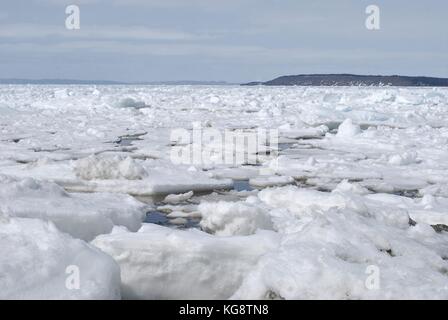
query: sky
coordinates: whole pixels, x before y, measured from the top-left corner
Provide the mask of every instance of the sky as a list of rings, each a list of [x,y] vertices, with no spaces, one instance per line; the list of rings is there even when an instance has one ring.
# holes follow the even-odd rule
[[[239,82],[269,80],[281,75],[316,73],[391,74],[448,77],[448,1],[442,0],[195,0],[2,0],[0,4],[0,78],[109,80],[122,81],[163,81],[196,80]],[[65,8],[73,3],[80,8],[80,30],[67,30]],[[380,8],[380,30],[368,30],[365,25],[367,6],[373,4]]]

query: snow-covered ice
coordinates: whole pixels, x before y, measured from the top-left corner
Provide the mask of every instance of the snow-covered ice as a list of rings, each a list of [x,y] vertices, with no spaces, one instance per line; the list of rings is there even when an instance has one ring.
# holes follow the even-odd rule
[[[5,176],[0,176],[0,212],[15,217],[40,219],[53,222],[60,230],[78,238],[88,241],[103,233],[110,233],[115,225],[127,227],[129,230],[136,231],[140,228],[145,216],[147,206],[127,195],[116,195],[103,193],[89,194],[69,194],[56,184],[51,182],[40,182],[30,178],[19,180]]]
[[[120,269],[113,259],[99,250],[81,240],[77,240],[61,232],[50,222],[45,222],[39,219],[17,218],[10,218],[4,215],[0,215],[0,288],[0,299],[120,299]],[[70,275],[75,277],[79,276],[79,284],[76,278],[70,279]]]
[[[143,86],[36,86],[2,85],[0,91],[0,247],[4,253],[0,259],[0,296],[7,298],[127,298],[312,299],[317,298],[358,299],[401,298],[448,299],[448,88],[338,87]],[[278,146],[263,145],[257,153],[257,163],[216,163],[219,140],[181,141],[171,139],[175,128],[191,133],[199,126],[220,132],[229,131],[241,135],[261,128],[278,132]],[[75,293],[60,287],[66,278],[66,264],[79,264],[86,277],[85,290]],[[173,148],[200,151],[203,163],[178,164],[171,159]],[[162,225],[148,223],[151,211],[164,218]],[[380,275],[373,289],[366,285],[372,270]],[[245,151],[237,148],[234,155],[244,155]],[[23,277],[22,286],[14,281]]]
[[[146,224],[136,233],[122,233],[100,236],[92,243],[116,259],[121,268],[122,288],[123,299],[228,299],[239,286],[242,280],[253,266],[264,253],[275,248],[278,237],[275,232],[264,232],[248,237],[217,238],[200,231],[180,231],[154,225]]]

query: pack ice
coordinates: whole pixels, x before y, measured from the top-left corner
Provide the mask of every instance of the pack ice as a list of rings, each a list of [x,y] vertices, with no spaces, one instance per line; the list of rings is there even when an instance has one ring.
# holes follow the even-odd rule
[[[175,86],[4,86],[0,87],[0,256],[0,298],[101,299],[448,299],[448,90],[439,88],[340,87],[336,88],[301,87]],[[217,141],[172,141],[171,132],[179,127],[191,133],[198,124],[218,131],[251,132],[260,128],[278,130],[278,146],[266,145],[254,163],[215,163]],[[202,163],[177,164],[170,158],[173,147],[201,151]],[[234,154],[247,152],[238,148]]]
[[[0,299],[120,299],[120,269],[113,259],[92,246],[80,240],[75,239],[60,231],[51,223],[39,219],[19,218],[12,218],[2,215],[0,219],[0,249],[2,253],[0,257],[0,285],[2,289],[0,293]],[[72,271],[74,276],[79,275],[79,281],[75,277],[72,284],[70,277]]]

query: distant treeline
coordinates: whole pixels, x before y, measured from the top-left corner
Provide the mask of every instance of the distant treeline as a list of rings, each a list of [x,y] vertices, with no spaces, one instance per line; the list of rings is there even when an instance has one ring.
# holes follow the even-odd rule
[[[257,85],[274,86],[399,86],[422,87],[448,87],[448,79],[444,78],[423,77],[401,76],[396,75],[390,76],[368,75],[336,74],[314,74],[310,75],[300,75],[282,76],[266,82],[254,82],[243,84],[249,86]]]

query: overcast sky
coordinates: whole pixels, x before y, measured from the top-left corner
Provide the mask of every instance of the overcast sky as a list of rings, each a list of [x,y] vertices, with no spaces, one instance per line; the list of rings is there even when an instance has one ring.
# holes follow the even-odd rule
[[[223,80],[233,82],[268,80],[280,75],[311,73],[344,73],[422,75],[448,77],[448,1],[444,0],[311,0],[66,0],[2,0],[0,4],[0,78],[61,78],[95,80],[145,81],[188,80]],[[65,6],[77,3],[81,12],[81,30],[70,31],[65,28]],[[381,8],[381,31],[370,31],[365,28],[366,7],[372,3]]]

